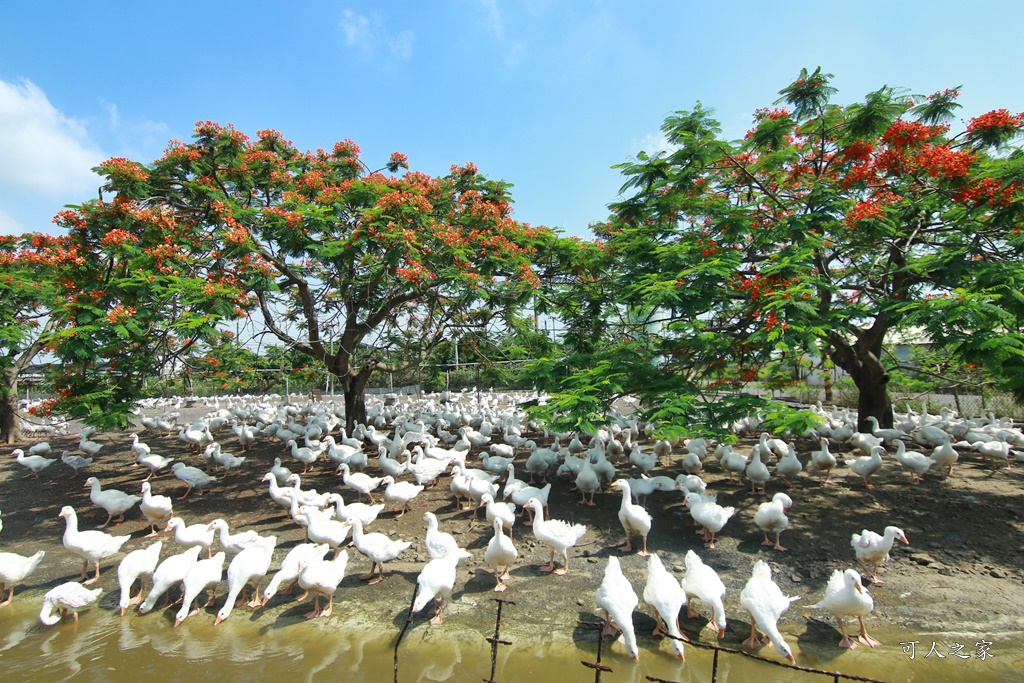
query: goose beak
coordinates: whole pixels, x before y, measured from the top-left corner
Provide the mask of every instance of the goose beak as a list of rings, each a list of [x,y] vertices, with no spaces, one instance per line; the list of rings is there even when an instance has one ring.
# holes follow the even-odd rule
[[[718,636],[721,638],[725,637],[726,633],[725,629],[723,628],[719,628],[721,629],[717,629]]]
[[[858,582],[853,585],[858,592],[863,593],[864,591],[863,585],[859,582]]]
[[[182,623],[181,620],[176,619],[174,623],[173,628],[176,628]]]
[[[266,597],[262,598],[261,607],[266,605],[268,602],[270,598]]]
[[[216,626],[220,624],[223,620],[223,618],[218,615],[215,619],[214,624],[214,626]]]
[[[126,614],[127,610],[125,607],[121,607],[119,611],[121,613],[119,614],[122,618]]]
[[[908,545],[910,545],[908,540],[904,534],[900,539],[903,542]]]
[[[795,665],[795,657],[791,654],[790,654],[786,656],[786,657],[790,664]]]

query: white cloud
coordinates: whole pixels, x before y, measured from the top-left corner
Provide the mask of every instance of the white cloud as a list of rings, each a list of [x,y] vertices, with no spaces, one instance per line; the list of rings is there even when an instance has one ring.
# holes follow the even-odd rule
[[[10,82],[0,80],[0,187],[4,195],[14,198],[65,198],[93,192],[99,183],[99,178],[90,170],[106,157],[81,122],[65,115],[52,105],[43,91],[30,81]]]
[[[378,46],[383,45],[392,56],[403,60],[411,57],[416,33],[412,30],[404,30],[392,35],[387,29],[380,16],[375,14],[369,17],[358,14],[351,10],[345,9],[340,24],[346,45],[357,49],[368,55],[374,54]]]
[[[1,209],[0,210],[0,235],[19,235],[28,232],[18,221]]]
[[[401,59],[408,59],[412,54],[412,49],[415,37],[414,31],[410,30],[401,31],[395,38],[387,40],[391,51],[392,55]]]
[[[369,51],[373,48],[376,42],[370,25],[370,21],[365,16],[359,15],[351,10],[346,9],[343,14],[343,18],[341,22],[341,26],[345,36],[345,41],[347,45],[357,47]]]
[[[504,31],[502,19],[497,0],[482,0],[482,4],[488,15],[490,29],[494,32],[495,36],[500,40],[504,38]]]

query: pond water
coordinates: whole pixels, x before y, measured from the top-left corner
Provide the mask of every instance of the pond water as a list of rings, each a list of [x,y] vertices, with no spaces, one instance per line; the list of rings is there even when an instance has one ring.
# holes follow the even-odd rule
[[[397,632],[384,634],[372,629],[340,628],[336,619],[299,622],[258,612],[251,614],[239,612],[215,628],[212,608],[173,629],[171,613],[121,617],[97,607],[83,611],[79,621],[46,628],[37,620],[37,602],[22,598],[0,611],[0,679],[4,682],[81,680],[118,682],[207,680],[258,681],[340,681],[384,683],[394,680],[393,652]],[[790,635],[800,665],[895,681],[969,680],[978,683],[1020,681],[1024,655],[1019,635],[958,636],[917,634],[872,632],[889,646],[876,650],[862,647],[852,651],[801,642]],[[428,681],[478,682],[490,678],[490,645],[483,634],[459,633],[456,622],[440,625],[414,624],[400,646],[398,680],[404,683]],[[594,680],[594,670],[583,667],[580,660],[595,661],[597,641],[567,638],[539,644],[499,646],[495,680],[506,683],[562,683]],[[679,682],[710,681],[713,652],[688,646],[685,664],[671,657],[667,646],[642,633],[640,662],[630,660],[619,645],[605,643],[603,663],[613,669],[602,676],[605,683],[646,681],[648,676]],[[785,669],[734,655],[720,655],[718,682],[826,681],[830,678]],[[984,660],[978,658],[976,643],[982,637],[992,643]],[[917,639],[913,660],[897,643]],[[966,660],[949,653],[955,639],[963,643]],[[934,641],[937,654],[925,657]],[[774,656],[769,647],[762,654]]]

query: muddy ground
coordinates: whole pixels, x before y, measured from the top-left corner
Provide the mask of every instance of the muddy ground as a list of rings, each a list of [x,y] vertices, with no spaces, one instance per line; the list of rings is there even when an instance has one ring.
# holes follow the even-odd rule
[[[698,603],[701,619],[680,618],[683,632],[692,638],[736,648],[749,635],[748,618],[738,601],[755,559],[766,559],[785,594],[803,596],[779,622],[783,633],[799,652],[834,652],[840,636],[829,616],[808,608],[820,598],[831,571],[856,566],[849,536],[865,528],[881,532],[887,524],[904,529],[911,545],[897,544],[883,571],[884,585],[870,587],[876,605],[867,626],[891,648],[915,633],[979,635],[1021,642],[1024,625],[1022,466],[994,470],[971,453],[963,453],[952,478],[944,480],[932,472],[917,486],[890,456],[868,490],[842,465],[833,472],[834,486],[825,487],[803,472],[791,488],[773,475],[765,495],[751,495],[708,455],[702,475],[720,503],[737,509],[712,551],[703,547],[680,494],[656,493],[646,504],[655,521],[647,543],[679,577],[687,549],[693,549],[720,574],[726,586],[727,634],[721,640],[706,626],[709,609]],[[594,597],[609,555],[621,556],[626,575],[641,597],[646,576],[646,559],[616,549],[625,539],[617,517],[619,493],[598,493],[596,507],[581,506],[570,482],[555,480],[550,499],[552,517],[588,525],[589,532],[571,552],[567,576],[542,575],[536,568],[548,561],[548,550],[535,540],[523,517],[514,527],[519,556],[503,598],[516,601],[501,633],[519,642],[593,639],[595,633],[577,622],[596,619]],[[446,476],[414,501],[413,513],[400,518],[392,503],[370,529],[414,542],[401,558],[388,564],[385,582],[370,586],[355,576],[369,570],[369,562],[352,547],[348,574],[336,594],[335,621],[396,632],[404,623],[419,569],[428,558],[423,542],[425,510],[436,512],[440,525],[475,555],[459,567],[457,584],[441,628],[489,634],[494,630],[494,579],[481,560],[492,530],[469,511],[456,509]],[[75,506],[82,529],[95,528],[107,515],[91,503],[84,479],[97,475],[105,487],[136,493],[148,470],[133,464],[129,432],[104,432],[92,437],[105,445],[93,463],[74,479],[70,468],[59,461],[32,479],[12,456],[0,462],[0,551],[24,554],[47,550],[41,568],[16,590],[15,600],[40,602],[43,593],[60,582],[78,579],[82,563],[60,544],[65,522],[57,516],[62,505]],[[242,468],[198,495],[175,501],[175,513],[190,524],[225,517],[233,531],[248,529],[279,537],[272,572],[290,547],[304,540],[304,532],[271,500],[261,479],[277,456],[294,470],[302,469],[280,442],[261,440],[249,452]],[[767,548],[753,522],[754,509],[778,490],[791,494],[790,527],[781,537],[787,553]],[[303,487],[343,492],[348,503],[357,498],[324,459],[303,481]],[[140,434],[155,452],[197,465],[200,460],[173,435]],[[310,608],[281,594],[264,608],[268,622],[301,621]],[[132,535],[125,552],[148,545],[148,528],[137,507],[111,532]],[[116,610],[118,557],[102,568],[100,609]],[[634,619],[642,648],[668,650],[650,636],[654,614],[642,599]],[[177,497],[185,487],[167,470],[152,479],[154,492]],[[53,450],[77,452],[77,436],[49,438]],[[226,451],[240,452],[235,436],[226,428],[216,435]],[[675,451],[672,466],[659,467],[652,474],[676,475],[683,451]],[[428,628],[429,608],[414,616],[413,628]],[[797,440],[798,454],[805,463],[815,444]],[[177,552],[172,538],[166,538],[163,556]],[[620,475],[637,476],[636,470],[620,463]],[[756,441],[748,438],[735,449],[745,453]],[[373,458],[366,472],[381,475]],[[779,659],[769,646],[760,654]],[[162,614],[170,626],[174,609]],[[205,617],[212,621],[216,608],[208,608]]]

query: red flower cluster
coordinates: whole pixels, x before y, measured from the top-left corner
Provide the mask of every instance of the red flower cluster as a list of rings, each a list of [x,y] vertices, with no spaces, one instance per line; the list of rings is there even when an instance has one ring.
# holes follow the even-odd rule
[[[1015,115],[1011,114],[1006,108],[991,111],[971,119],[968,124],[967,129],[967,133],[973,133],[977,131],[997,129],[1011,132],[1024,125],[1024,113]]]
[[[100,163],[101,173],[109,176],[116,180],[129,180],[138,182],[145,181],[148,177],[148,173],[138,163],[125,158],[115,157]]]
[[[394,152],[390,155],[389,166],[398,167],[409,169],[408,157],[406,154],[399,152]]]
[[[128,231],[121,229],[112,229],[104,237],[100,239],[100,244],[106,247],[117,246],[127,243],[134,243],[138,241],[137,237]]]
[[[883,136],[883,141],[896,148],[915,146],[929,141],[945,133],[948,128],[943,125],[930,126],[919,122],[897,120],[890,125]]]

